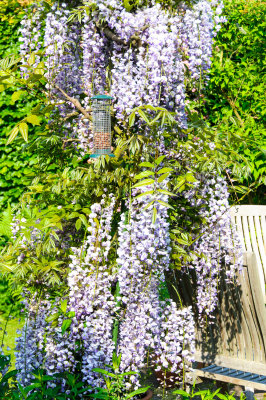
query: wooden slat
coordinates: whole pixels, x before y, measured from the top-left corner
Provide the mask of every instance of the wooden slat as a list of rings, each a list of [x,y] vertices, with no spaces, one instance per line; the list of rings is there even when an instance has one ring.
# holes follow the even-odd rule
[[[247,247],[244,238],[244,234],[242,222],[242,219],[240,215],[237,215],[236,218],[236,227],[239,237],[243,250],[243,251],[247,251]]]
[[[252,247],[253,253],[255,253],[257,259],[258,273],[259,271],[260,281],[259,283],[261,287],[263,292],[265,291],[265,282],[263,268],[260,251],[259,250],[259,244],[257,239],[258,231],[256,235],[256,232],[255,227],[253,219],[253,216],[249,216],[251,217],[247,217],[248,219],[250,229],[249,229]]]
[[[245,267],[239,275],[239,279],[241,286],[242,294],[241,299],[243,312],[242,317],[241,325],[245,343],[245,358],[249,361],[253,361],[253,352],[255,347],[255,343],[258,344],[254,338],[256,335],[256,328],[254,325],[253,317],[249,308],[250,304],[250,299],[252,302],[252,298],[250,292],[250,288],[249,286],[247,268]],[[247,329],[244,328],[247,327]]]
[[[237,206],[234,206],[230,208],[231,215],[238,215],[249,216],[251,215],[256,216],[254,215],[266,216],[266,207],[263,205],[241,205]]]
[[[243,228],[244,242],[245,240],[246,249],[248,252],[252,252],[253,250],[251,245],[250,236],[249,228],[248,223],[248,217],[246,216],[241,216],[241,219]]]
[[[263,239],[262,224],[266,225],[266,221],[264,217],[255,216],[254,219],[256,231],[257,240],[259,249],[261,263],[263,268],[264,282],[265,283],[266,283],[266,236],[265,238],[265,242]],[[265,285],[264,286],[264,292],[265,290]]]
[[[266,255],[266,217],[265,215],[261,215],[260,219],[261,223],[261,228],[263,240],[265,253]]]
[[[245,341],[241,340],[242,335],[239,335],[240,322],[241,314],[241,307],[238,308],[239,302],[238,298],[234,298],[235,301],[233,305],[231,286],[224,282],[221,288],[223,295],[221,298],[221,305],[218,307],[220,319],[219,329],[220,327],[221,342],[219,345],[219,353],[229,356],[237,357],[240,353],[244,358],[245,354],[245,349],[244,342]]]
[[[199,362],[208,363],[214,363],[219,366],[241,370],[247,372],[251,372],[255,374],[264,375],[266,375],[266,364],[253,361],[246,362],[248,361],[245,360],[232,357],[227,357],[223,355],[217,355],[216,354],[214,358],[207,354],[201,354],[200,352],[196,352],[194,356],[195,361]]]
[[[222,375],[217,373],[213,373],[205,371],[203,371],[199,369],[195,371],[196,375],[198,376],[207,378],[224,382],[226,382],[242,386],[260,390],[266,390],[266,384],[255,382],[248,380],[241,379],[234,377]]]
[[[262,348],[261,349],[261,357],[264,362],[266,362],[266,306],[265,291],[264,293],[260,290],[259,281],[260,279],[257,266],[256,257],[253,253],[251,254],[248,253],[247,256],[248,270],[250,279],[250,283],[252,288],[253,298],[256,311],[260,327],[261,335]]]

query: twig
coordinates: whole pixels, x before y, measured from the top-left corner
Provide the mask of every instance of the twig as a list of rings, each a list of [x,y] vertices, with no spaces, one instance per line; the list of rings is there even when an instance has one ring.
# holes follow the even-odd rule
[[[140,47],[142,44],[140,37],[139,38],[138,33],[140,33],[144,31],[149,28],[149,25],[147,25],[143,26],[141,30],[137,33],[133,34],[128,41],[122,39],[111,30],[108,26],[100,24],[96,24],[97,28],[101,30],[107,38],[121,45],[128,46],[132,45],[134,47]]]
[[[62,89],[57,85],[55,85],[55,88],[59,90],[63,96],[75,106],[85,117],[91,121],[92,121],[92,118],[90,114],[83,108],[78,99],[71,97]]]
[[[89,113],[85,108],[83,108],[78,99],[74,98],[70,96],[61,88],[57,85],[54,85],[55,88],[60,91],[63,96],[69,101],[82,113],[85,118],[82,119],[87,119],[92,122],[92,117]],[[114,127],[114,131],[115,131],[119,134],[121,134],[121,130],[116,124]]]
[[[73,112],[71,113],[66,115],[63,119],[64,121],[68,120],[68,119],[79,115],[79,113],[77,112]]]

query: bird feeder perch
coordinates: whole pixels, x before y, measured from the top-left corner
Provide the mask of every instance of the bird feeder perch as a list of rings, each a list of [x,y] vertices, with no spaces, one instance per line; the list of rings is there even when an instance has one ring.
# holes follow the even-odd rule
[[[96,158],[102,155],[108,155],[112,157],[114,156],[111,151],[111,111],[112,97],[105,95],[96,95],[91,98],[92,102],[92,110],[93,132],[93,154],[90,155],[91,158]]]

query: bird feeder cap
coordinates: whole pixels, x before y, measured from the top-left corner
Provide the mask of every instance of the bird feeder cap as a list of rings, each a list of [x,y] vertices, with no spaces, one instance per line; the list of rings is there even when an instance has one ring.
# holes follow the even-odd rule
[[[100,94],[102,95],[96,95],[91,98],[91,100],[96,100],[94,99],[99,100],[111,100],[114,98],[108,95],[104,95]]]

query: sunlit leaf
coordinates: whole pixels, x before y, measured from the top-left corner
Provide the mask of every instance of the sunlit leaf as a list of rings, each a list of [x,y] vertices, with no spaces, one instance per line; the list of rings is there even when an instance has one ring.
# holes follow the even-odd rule
[[[133,188],[136,188],[149,185],[154,184],[154,179],[146,179],[142,180],[141,182],[139,182],[134,185],[133,184]]]
[[[28,140],[28,127],[27,123],[23,122],[22,121],[19,125],[19,130],[23,138],[27,143]]]
[[[15,139],[19,131],[19,130],[18,126],[15,126],[11,131],[9,134],[9,137],[6,144],[8,145],[9,144]]]

